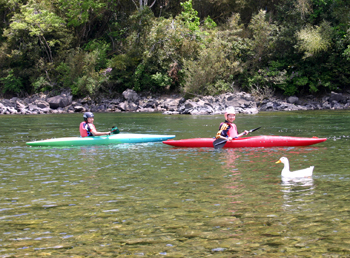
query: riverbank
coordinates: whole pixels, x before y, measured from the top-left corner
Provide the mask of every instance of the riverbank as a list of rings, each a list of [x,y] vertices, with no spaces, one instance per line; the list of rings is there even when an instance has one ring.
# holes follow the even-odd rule
[[[68,92],[53,96],[42,94],[38,94],[25,98],[0,99],[0,114],[5,115],[24,114],[28,114],[73,113],[90,111],[93,112],[160,112],[166,115],[178,114],[199,115],[205,115],[222,114],[228,106],[234,106],[238,113],[249,114],[255,114],[266,111],[290,111],[303,110],[342,109],[350,109],[350,94],[345,94],[332,92],[320,98],[310,95],[303,98],[299,98],[295,96],[287,97],[279,97],[275,96],[264,99],[254,97],[250,94],[245,92],[227,93],[216,96],[206,96],[187,99],[178,94],[167,95],[145,94],[139,94],[130,89],[125,91],[117,98],[102,98],[98,100],[94,100],[88,97],[80,99],[73,99],[73,96]]]

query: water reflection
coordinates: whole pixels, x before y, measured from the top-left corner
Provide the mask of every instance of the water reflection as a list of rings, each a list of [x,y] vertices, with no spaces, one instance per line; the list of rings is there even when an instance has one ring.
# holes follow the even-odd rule
[[[313,178],[286,178],[282,177],[281,186],[281,192],[283,192],[283,208],[287,211],[296,211],[298,210],[307,209],[309,202],[313,199],[312,195],[314,195],[315,191],[314,181]]]

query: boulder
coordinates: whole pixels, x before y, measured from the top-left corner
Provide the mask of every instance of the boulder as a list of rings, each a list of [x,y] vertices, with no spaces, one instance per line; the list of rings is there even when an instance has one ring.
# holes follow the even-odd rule
[[[331,104],[328,102],[324,102],[322,105],[322,109],[331,109]]]
[[[126,90],[122,93],[122,94],[125,100],[129,101],[130,102],[137,102],[140,98],[138,94],[133,90],[129,89],[128,89]]]
[[[149,112],[150,113],[155,112],[155,109],[153,108],[147,107],[143,107],[141,108],[136,112],[147,112],[145,113]]]
[[[297,104],[299,100],[299,98],[295,96],[291,96],[287,98],[287,102],[291,104]]]
[[[262,105],[260,108],[261,111],[270,111],[275,110],[275,104],[273,102],[269,101],[267,103]]]
[[[29,111],[32,111],[39,110],[38,106],[33,104],[29,104],[28,107]]]
[[[89,96],[86,97],[82,99],[81,98],[81,103],[84,104],[92,104],[92,102],[93,102]]]
[[[60,107],[62,108],[67,106],[71,104],[72,104],[72,97],[71,95],[61,94],[63,95],[58,95],[47,99],[47,101],[49,104],[50,108],[55,109],[59,108]]]
[[[199,106],[196,106],[196,107],[189,110],[188,113],[192,115],[207,115],[212,114],[214,110],[213,110],[211,106],[207,105],[203,105]]]
[[[118,104],[117,107],[118,108],[123,111],[136,111],[138,107],[135,103],[126,101],[123,102]]]
[[[241,113],[246,114],[255,115],[253,114],[258,114],[259,112],[257,107],[253,107],[255,108],[249,108],[243,109]]]
[[[6,99],[2,99],[1,102],[2,102],[4,106],[9,107],[15,107],[16,106],[15,102],[10,101],[12,100]]]
[[[226,94],[222,97],[220,101],[224,103],[226,107],[232,106],[236,108],[240,108],[238,107],[245,108],[252,108],[256,107],[256,103],[253,101],[253,97],[250,94],[242,92],[240,93],[234,94],[230,93]]]
[[[339,103],[343,103],[343,104],[347,103],[348,98],[341,93],[331,92],[331,94],[329,98],[329,102],[336,101]]]
[[[74,110],[74,112],[85,112],[86,111],[84,107],[80,105],[75,105],[77,106],[73,106]]]
[[[182,104],[185,100],[186,99],[179,97],[175,98],[169,98],[163,99],[161,104],[159,105],[166,110],[171,111],[177,111],[181,103]]]
[[[158,102],[156,100],[152,99],[147,99],[149,100],[141,101],[140,100],[139,106],[140,104],[141,108],[147,109],[148,108],[154,109],[158,106]]]
[[[8,110],[9,114],[17,114],[18,113],[16,109],[13,107],[7,107],[7,112]]]
[[[45,101],[40,99],[36,99],[32,104],[37,106],[37,107],[42,109],[49,108],[50,108],[50,104],[49,103]]]

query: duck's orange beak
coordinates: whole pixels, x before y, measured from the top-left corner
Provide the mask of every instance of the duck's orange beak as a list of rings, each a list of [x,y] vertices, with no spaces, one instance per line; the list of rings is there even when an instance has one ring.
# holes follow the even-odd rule
[[[277,160],[279,161],[275,162],[276,164],[281,163],[281,160]]]

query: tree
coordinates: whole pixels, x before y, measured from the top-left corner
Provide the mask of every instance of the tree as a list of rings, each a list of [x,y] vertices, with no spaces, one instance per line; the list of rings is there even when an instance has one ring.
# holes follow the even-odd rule
[[[16,13],[11,20],[9,28],[4,31],[4,36],[8,38],[11,41],[19,41],[19,48],[17,52],[19,54],[24,54],[26,49],[28,49],[28,45],[34,46],[38,45],[42,52],[45,54],[47,62],[53,62],[53,57],[52,48],[63,44],[64,39],[62,34],[66,29],[64,20],[51,11],[47,10],[45,5],[41,3],[37,3],[32,0],[27,3],[28,4],[22,6],[20,13]],[[38,39],[39,44],[34,43]]]
[[[304,52],[304,58],[312,56],[325,51],[330,48],[331,44],[332,36],[332,28],[328,22],[324,22],[319,26],[315,26],[313,27],[309,25],[297,32],[296,35],[298,40],[298,44],[297,46],[300,51]]]
[[[132,0],[135,5],[137,9],[141,11],[146,7],[152,8],[156,2],[156,0],[154,0],[152,4],[148,5],[148,0],[139,0],[138,4],[136,1],[137,0]]]

